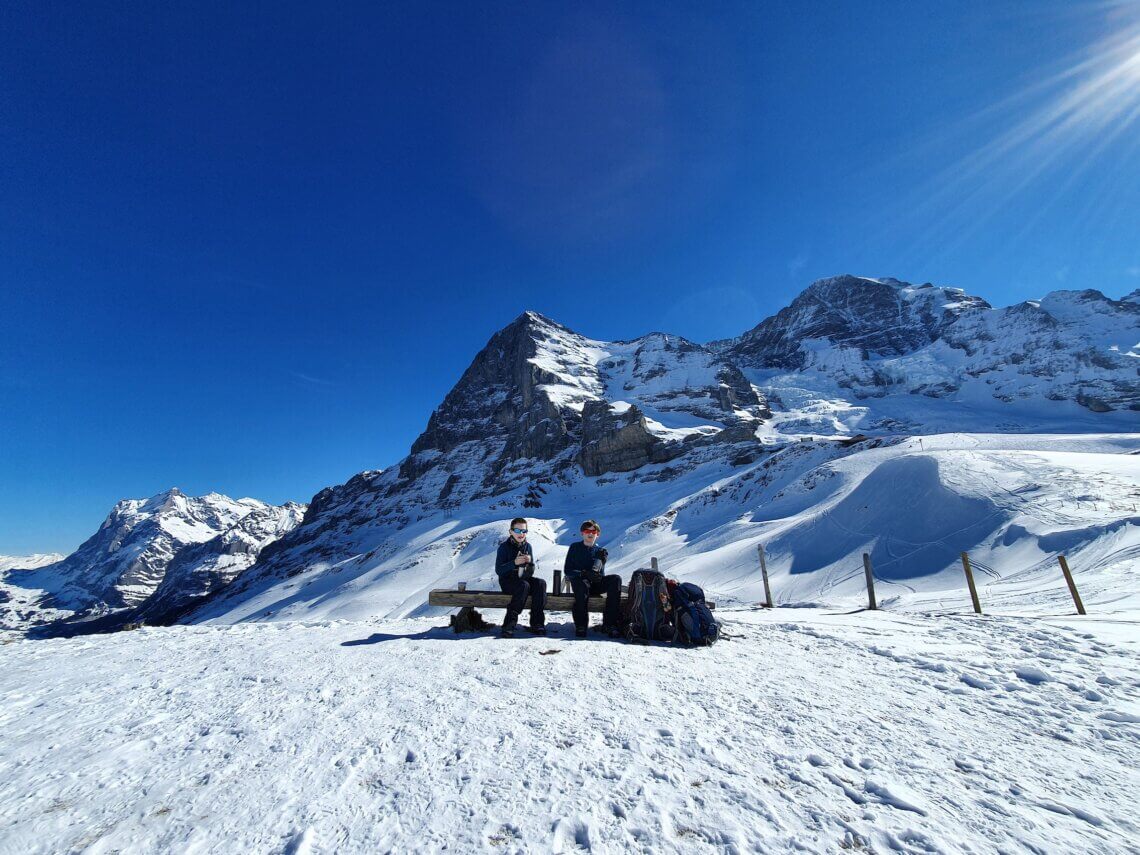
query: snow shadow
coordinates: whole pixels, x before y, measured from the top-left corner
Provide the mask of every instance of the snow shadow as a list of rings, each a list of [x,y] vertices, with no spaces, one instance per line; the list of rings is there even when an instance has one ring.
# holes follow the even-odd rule
[[[414,640],[470,641],[482,638],[499,638],[499,626],[489,631],[456,633],[450,626],[442,626],[415,633],[398,633],[376,632],[365,638],[343,641],[340,646],[346,647],[370,645],[393,641]],[[503,641],[524,641],[529,639],[542,638],[564,640],[573,639],[574,629],[572,623],[547,623],[548,634],[544,636],[534,636],[520,628],[515,638]],[[624,638],[614,638],[591,631],[587,640],[596,643],[626,643]],[[576,639],[581,642],[586,639]]]
[[[863,551],[870,551],[877,576],[885,580],[915,578],[937,573],[958,560],[959,552],[975,545],[1001,525],[1006,515],[988,500],[964,496],[944,486],[939,475],[939,464],[931,457],[904,457],[881,464],[841,501],[805,526],[799,526],[772,546],[771,552],[782,551],[794,555],[790,571],[791,575],[813,571]]]
[[[449,627],[434,627],[430,629],[415,633],[398,634],[394,633],[377,632],[365,638],[350,640],[340,643],[345,647],[369,645],[392,641],[407,640],[433,640],[454,641],[465,640],[490,635],[485,632],[456,633]]]

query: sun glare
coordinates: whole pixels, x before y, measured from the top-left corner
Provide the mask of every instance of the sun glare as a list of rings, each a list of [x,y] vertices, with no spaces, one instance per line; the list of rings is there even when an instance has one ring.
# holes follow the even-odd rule
[[[958,157],[936,169],[922,186],[915,187],[914,202],[898,215],[912,222],[915,216],[929,216],[926,244],[952,248],[980,229],[999,212],[1034,198],[1035,208],[1026,211],[1020,234],[1027,234],[1046,213],[1064,200],[1072,204],[1074,188],[1081,187],[1079,209],[1072,212],[1075,226],[1116,228],[1128,215],[1127,177],[1140,154],[1140,1],[1099,5],[1095,13],[1107,16],[1115,31],[1080,52],[1047,67],[1017,90],[995,100],[971,116],[940,129],[929,145],[933,146],[955,136],[963,143]],[[885,235],[893,232],[897,225],[884,221]],[[921,158],[922,145],[911,152]]]

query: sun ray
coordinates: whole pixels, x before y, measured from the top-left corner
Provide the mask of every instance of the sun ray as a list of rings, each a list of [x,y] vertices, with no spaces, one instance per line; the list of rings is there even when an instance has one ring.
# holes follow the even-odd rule
[[[952,139],[980,138],[982,142],[932,173],[926,181],[915,187],[894,216],[883,217],[880,241],[910,229],[916,221],[927,225],[912,250],[923,257],[949,252],[1013,205],[1023,204],[1035,189],[1045,201],[1028,214],[1014,239],[1023,239],[1094,170],[1104,171],[1115,161],[1134,164],[1139,154],[1136,129],[1140,126],[1140,3],[1099,5],[1098,14],[1110,13],[1117,27],[1110,36],[1036,74],[1035,80],[956,122],[906,154],[918,165],[935,156]],[[1098,183],[1092,211],[1113,207],[1111,197],[1125,191],[1105,180]]]

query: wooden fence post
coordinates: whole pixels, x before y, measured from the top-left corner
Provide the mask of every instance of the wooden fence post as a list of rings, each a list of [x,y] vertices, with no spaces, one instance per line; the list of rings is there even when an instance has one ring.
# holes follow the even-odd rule
[[[654,572],[659,572],[659,568],[658,559],[655,557],[651,557],[651,567]]]
[[[562,570],[553,570],[553,579],[552,592],[557,595],[562,593]]]
[[[961,552],[961,559],[966,576],[974,610],[978,614],[982,614],[982,610],[976,588],[968,555],[966,552]]]
[[[1078,592],[1065,555],[1059,555],[1058,560],[1062,570],[1078,612],[1081,615],[1086,615],[1086,612]]]
[[[766,559],[764,547],[761,543],[758,547],[759,558],[765,594],[765,600],[762,606],[773,609],[774,605],[772,598],[766,566]]]
[[[869,553],[863,553],[863,560],[869,599],[869,609],[873,610],[877,610],[876,598],[875,597],[872,565]]]

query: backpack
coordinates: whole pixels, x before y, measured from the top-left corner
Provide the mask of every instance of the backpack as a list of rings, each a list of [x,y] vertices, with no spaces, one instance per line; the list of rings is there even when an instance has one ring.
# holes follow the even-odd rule
[[[675,637],[675,629],[672,618],[673,612],[672,602],[669,596],[665,578],[660,572],[642,569],[634,572],[630,580],[628,601],[630,622],[626,633],[629,640],[639,639],[645,641],[659,640],[664,641],[672,641]]]
[[[712,646],[720,637],[720,627],[706,603],[703,590],[697,585],[690,583],[681,583],[670,587],[675,611],[678,640],[684,643],[701,646]]]

